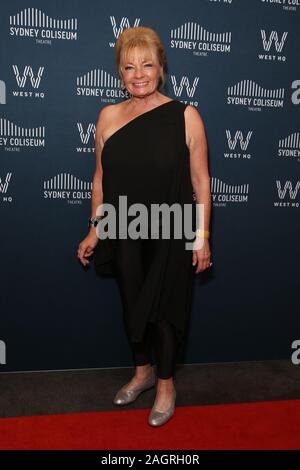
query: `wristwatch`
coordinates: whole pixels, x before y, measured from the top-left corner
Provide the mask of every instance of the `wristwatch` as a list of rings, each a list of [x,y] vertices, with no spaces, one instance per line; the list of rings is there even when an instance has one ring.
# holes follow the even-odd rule
[[[103,215],[99,216],[90,217],[88,221],[88,227],[94,226],[95,227],[97,226],[99,221],[103,216]]]

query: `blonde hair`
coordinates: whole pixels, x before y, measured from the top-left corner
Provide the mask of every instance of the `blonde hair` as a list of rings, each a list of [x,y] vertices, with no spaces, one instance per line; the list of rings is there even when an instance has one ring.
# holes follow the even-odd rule
[[[124,63],[130,52],[136,47],[146,54],[154,52],[158,62],[162,69],[158,84],[158,88],[165,86],[166,76],[166,69],[167,65],[164,47],[159,37],[155,31],[148,27],[141,27],[131,27],[126,29],[121,33],[116,42],[115,47],[117,69],[122,81],[123,81],[122,68],[122,63]]]

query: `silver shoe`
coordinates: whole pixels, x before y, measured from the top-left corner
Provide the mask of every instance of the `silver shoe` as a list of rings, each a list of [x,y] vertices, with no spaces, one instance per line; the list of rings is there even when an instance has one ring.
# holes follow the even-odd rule
[[[148,423],[152,426],[160,426],[167,422],[173,415],[175,410],[176,391],[174,388],[172,402],[169,408],[165,411],[162,411],[158,410],[154,405],[152,408],[148,418]]]
[[[119,391],[118,391],[113,400],[113,403],[117,405],[125,405],[133,402],[140,394],[142,392],[151,388],[155,385],[156,381],[156,376],[154,371],[152,367],[152,372],[149,378],[146,379],[139,387],[130,389],[127,389],[125,384]]]

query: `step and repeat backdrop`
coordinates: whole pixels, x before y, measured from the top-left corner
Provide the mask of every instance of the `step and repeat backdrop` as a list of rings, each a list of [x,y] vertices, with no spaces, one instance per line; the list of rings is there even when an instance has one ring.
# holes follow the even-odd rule
[[[101,108],[124,98],[115,62],[115,41],[124,29],[135,26],[147,26],[156,30],[164,44],[168,62],[167,83],[162,93],[196,107],[204,120],[208,142],[212,200],[211,234],[212,268],[195,276],[193,306],[188,339],[181,360],[186,363],[291,359],[296,365],[300,340],[299,270],[300,196],[300,43],[299,38],[300,0],[216,0],[154,1],[149,2],[113,0],[51,0],[4,0],[1,5],[0,26],[0,154],[1,267],[0,372],[132,366],[132,358],[123,325],[121,300],[115,279],[96,276],[92,263],[88,268],[83,268],[76,257],[78,245],[88,232],[87,223],[90,212],[92,181],[95,165],[95,123]]]

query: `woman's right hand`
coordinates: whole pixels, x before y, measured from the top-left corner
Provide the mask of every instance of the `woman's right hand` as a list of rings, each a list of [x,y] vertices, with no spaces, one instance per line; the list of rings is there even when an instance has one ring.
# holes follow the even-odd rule
[[[88,265],[90,262],[85,258],[92,255],[94,251],[93,251],[99,240],[99,239],[95,231],[94,232],[90,232],[80,243],[78,248],[77,255],[80,261],[83,265],[84,266]]]

